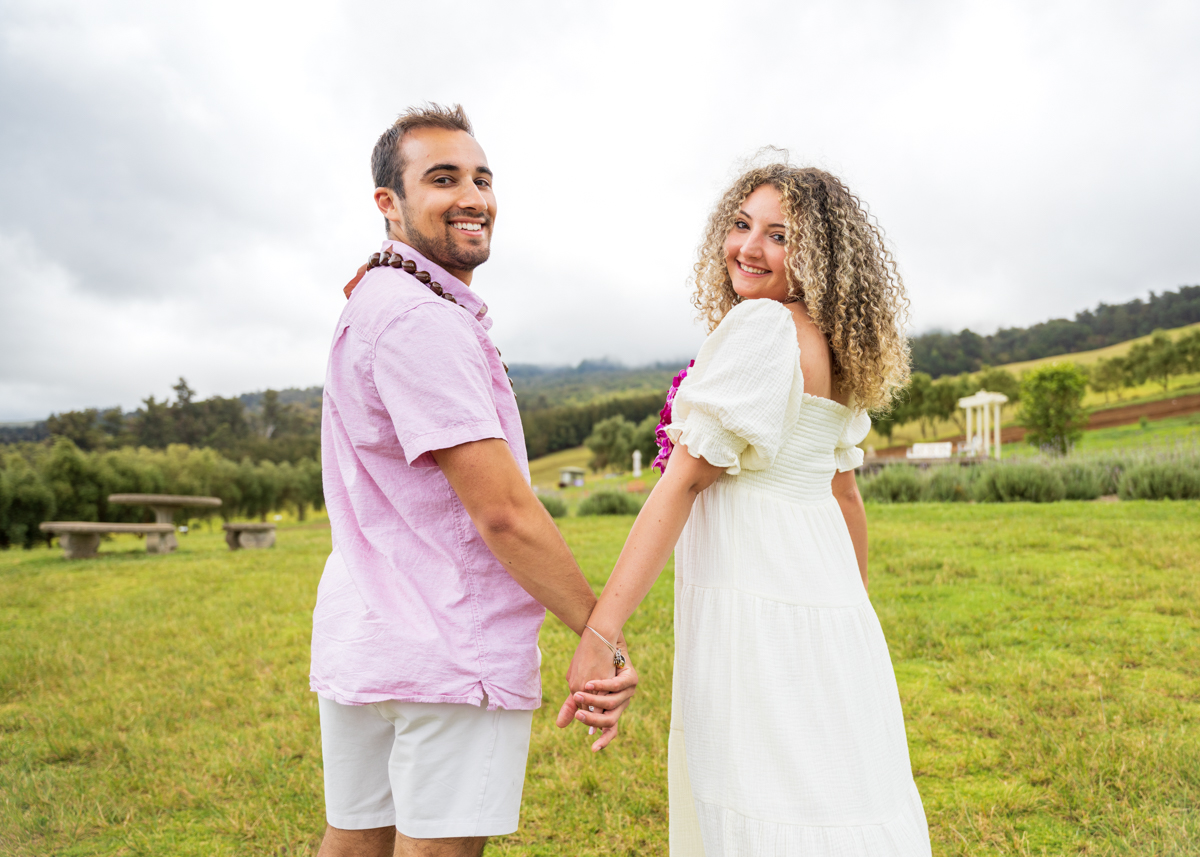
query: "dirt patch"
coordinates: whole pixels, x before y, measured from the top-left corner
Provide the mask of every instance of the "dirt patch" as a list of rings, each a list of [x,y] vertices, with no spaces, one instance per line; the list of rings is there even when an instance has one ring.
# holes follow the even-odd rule
[[[1087,429],[1105,428],[1135,423],[1143,416],[1153,420],[1185,415],[1200,411],[1200,394],[1192,394],[1169,399],[1101,410],[1091,413]]]

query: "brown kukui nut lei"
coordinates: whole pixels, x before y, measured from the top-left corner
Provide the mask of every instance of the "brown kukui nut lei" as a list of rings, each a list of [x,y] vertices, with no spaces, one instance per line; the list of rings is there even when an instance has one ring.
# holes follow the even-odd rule
[[[411,260],[405,260],[400,254],[384,250],[371,255],[368,260],[363,272],[379,267],[392,267],[413,275],[415,279],[424,284],[436,295],[458,306],[458,303],[453,294],[444,290],[438,283],[432,281],[431,275],[424,271],[417,270],[416,263]],[[361,277],[361,273],[346,289],[347,298]],[[502,360],[502,365],[507,376],[510,367]],[[499,357],[501,353],[497,347],[497,353]],[[514,386],[510,378],[510,386]]]

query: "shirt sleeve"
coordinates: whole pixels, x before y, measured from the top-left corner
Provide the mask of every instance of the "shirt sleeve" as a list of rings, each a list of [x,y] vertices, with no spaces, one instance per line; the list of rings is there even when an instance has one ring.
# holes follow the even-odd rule
[[[743,470],[761,470],[771,465],[798,418],[804,388],[795,328],[790,312],[778,302],[763,298],[740,303],[729,312],[701,347],[694,365],[679,387],[672,405],[672,423],[665,429],[673,442],[684,445],[689,453],[724,469],[732,476]]]
[[[419,467],[437,466],[430,452],[488,438],[505,438],[497,411],[487,353],[461,310],[451,305],[421,303],[396,318],[376,340],[372,364],[374,384],[393,425],[408,465]]]
[[[853,415],[844,428],[835,446],[835,460],[838,472],[842,472],[855,469],[863,464],[864,452],[858,446],[867,436],[871,428],[871,419],[865,410],[858,409]]]

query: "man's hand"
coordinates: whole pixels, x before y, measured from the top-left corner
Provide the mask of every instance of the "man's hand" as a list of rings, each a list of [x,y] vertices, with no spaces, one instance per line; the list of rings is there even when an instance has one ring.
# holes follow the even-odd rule
[[[595,727],[601,729],[601,736],[592,744],[592,750],[598,752],[608,745],[618,733],[617,723],[635,694],[639,677],[629,658],[628,650],[623,638],[618,638],[617,644],[626,655],[626,665],[619,672],[614,668],[612,651],[592,632],[585,630],[568,671],[568,683],[571,693],[564,702],[556,720],[558,728],[564,728],[576,720],[590,727],[589,735]]]

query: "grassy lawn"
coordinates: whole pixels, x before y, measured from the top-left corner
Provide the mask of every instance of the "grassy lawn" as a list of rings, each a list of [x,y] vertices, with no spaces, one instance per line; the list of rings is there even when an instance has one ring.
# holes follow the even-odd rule
[[[1200,837],[1200,503],[910,505],[870,508],[873,558],[872,596],[888,637],[903,697],[913,762],[931,825],[935,854],[1195,855]],[[148,557],[132,536],[105,543],[97,560],[66,562],[56,548],[0,553],[0,853],[7,855],[84,854],[272,855],[313,853],[323,821],[316,705],[306,688],[310,613],[328,541],[323,522],[282,522],[275,550],[230,553],[216,531],[195,530],[172,557]],[[553,618],[543,632],[545,704],[536,714],[520,832],[490,844],[488,854],[528,855],[666,854],[665,778],[671,654],[671,586],[669,568],[628,629],[643,688],[615,746],[595,757],[582,728],[561,732],[552,725],[573,640]],[[603,583],[632,519],[566,518],[559,524],[593,584]]]

